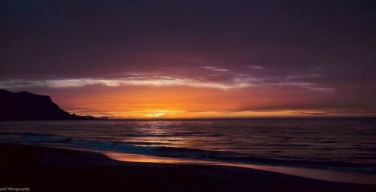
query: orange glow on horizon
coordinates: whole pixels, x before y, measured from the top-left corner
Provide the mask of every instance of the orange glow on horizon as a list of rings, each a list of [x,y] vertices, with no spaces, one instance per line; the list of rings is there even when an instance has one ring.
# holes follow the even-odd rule
[[[282,92],[276,88],[262,89],[261,91],[256,88],[249,90],[240,88],[227,90],[210,88],[197,88],[182,86],[161,87],[149,86],[126,86],[117,88],[99,87],[95,87],[91,90],[87,86],[88,93],[82,94],[72,94],[68,97],[65,95],[56,95],[53,99],[69,112],[81,115],[105,116],[111,118],[139,118],[143,119],[180,118],[237,118],[260,117],[294,117],[315,116],[326,115],[324,116],[347,115],[344,112],[332,110],[303,108],[275,108],[275,106],[298,106],[303,103],[307,103],[320,99],[320,95],[302,95],[297,92]]]
[[[164,119],[199,118],[238,118],[261,117],[299,117],[310,116],[306,114],[310,114],[315,115],[315,113],[322,114],[323,112],[308,110],[288,110],[266,111],[261,112],[249,111],[230,112],[222,111],[202,111],[192,112],[181,110],[176,110],[161,109],[157,110],[149,110],[129,111],[95,112],[91,111],[79,112],[72,111],[79,115],[94,114],[94,116],[106,116],[112,118],[123,118],[156,119]]]

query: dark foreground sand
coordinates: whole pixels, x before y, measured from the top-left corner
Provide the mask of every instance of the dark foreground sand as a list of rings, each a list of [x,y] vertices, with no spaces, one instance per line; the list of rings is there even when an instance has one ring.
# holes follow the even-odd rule
[[[216,191],[253,191],[257,192],[270,191],[308,192],[313,191],[369,191],[376,192],[376,185],[371,185],[349,184],[321,181],[298,177],[256,170],[232,167],[193,165],[140,163],[125,163],[112,160],[101,154],[63,149],[56,149],[31,146],[7,144],[0,144],[0,188],[9,187],[17,188],[28,187],[32,191],[133,191],[137,192],[148,191],[175,191],[179,192]]]

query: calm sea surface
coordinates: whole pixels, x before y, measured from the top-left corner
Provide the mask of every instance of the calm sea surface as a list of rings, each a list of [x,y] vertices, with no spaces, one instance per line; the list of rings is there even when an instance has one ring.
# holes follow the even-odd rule
[[[260,164],[266,164],[311,167],[330,169],[338,169],[376,172],[376,119],[254,119],[250,120],[175,120],[147,121],[40,121],[14,122],[0,122],[0,142],[7,143],[26,143],[38,145],[57,146],[145,154],[183,158],[204,159],[233,162]]]

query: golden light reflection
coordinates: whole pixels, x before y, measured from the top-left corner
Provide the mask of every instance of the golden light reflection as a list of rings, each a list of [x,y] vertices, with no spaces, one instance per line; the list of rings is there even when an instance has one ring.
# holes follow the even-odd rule
[[[369,184],[374,185],[376,182],[376,175],[372,174],[356,172],[342,171],[325,170],[317,169],[304,168],[281,166],[255,165],[250,164],[234,163],[230,163],[215,161],[203,160],[185,159],[164,157],[154,156],[135,154],[124,153],[110,152],[103,153],[110,158],[119,161],[127,162],[148,163],[175,164],[188,164],[211,165],[220,166],[237,167],[260,170],[279,173],[296,176],[329,181],[349,183]]]

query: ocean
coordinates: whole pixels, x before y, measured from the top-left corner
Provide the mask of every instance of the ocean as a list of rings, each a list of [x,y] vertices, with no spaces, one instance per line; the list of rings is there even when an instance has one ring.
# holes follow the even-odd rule
[[[250,164],[276,165],[367,172],[376,174],[376,119],[368,118],[302,118],[298,119],[282,119],[198,120],[113,120],[71,121],[34,121],[0,122],[0,143],[14,143],[105,151],[113,151],[123,153],[130,153],[170,157]]]

